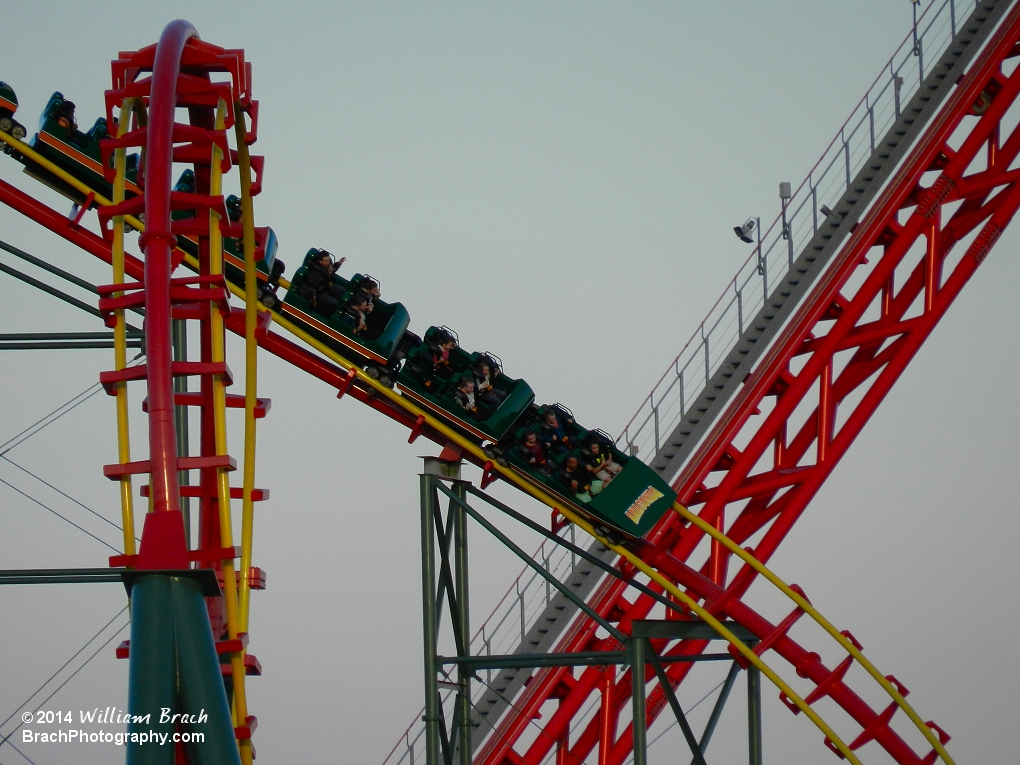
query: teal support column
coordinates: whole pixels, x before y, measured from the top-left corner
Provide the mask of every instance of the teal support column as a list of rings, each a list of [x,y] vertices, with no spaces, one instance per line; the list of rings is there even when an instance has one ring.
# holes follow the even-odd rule
[[[128,710],[133,720],[141,721],[128,723],[127,765],[174,765],[174,745],[157,743],[167,741],[173,736],[175,725],[160,722],[162,708],[176,708],[176,672],[171,584],[171,577],[154,575],[138,578],[131,590],[131,621]],[[137,734],[140,740],[131,741],[131,734]]]
[[[184,744],[191,765],[240,765],[240,758],[204,599],[206,594],[201,583],[187,576],[176,576],[167,572],[137,575],[131,589],[131,632],[128,709],[134,721],[128,724],[128,733],[138,735],[127,743],[127,765],[173,765],[175,761],[173,735],[177,732],[188,734],[202,733],[203,741]]]
[[[425,707],[424,716],[426,749],[425,754],[426,765],[441,765],[441,739],[440,728],[442,712],[439,701],[438,686],[436,590],[435,586],[436,572],[434,529],[435,517],[435,503],[434,478],[423,474],[420,478],[421,484],[421,538],[422,560],[423,626],[423,644]]]
[[[223,682],[220,665],[208,618],[208,614],[200,583],[190,579],[174,579],[176,593],[173,601],[177,642],[177,658],[180,678],[179,707],[182,712],[201,717],[207,715],[209,720],[191,722],[181,726],[182,732],[205,734],[205,742],[186,744],[191,765],[216,765],[240,762],[238,746],[234,731],[232,717]]]

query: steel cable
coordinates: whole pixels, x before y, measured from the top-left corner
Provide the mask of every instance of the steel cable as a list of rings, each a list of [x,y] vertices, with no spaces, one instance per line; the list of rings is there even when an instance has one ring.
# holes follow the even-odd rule
[[[19,494],[55,515],[95,540],[99,542],[115,552],[119,555],[122,551],[111,545],[72,521],[47,505],[14,486],[0,477],[0,482]]]
[[[119,617],[129,608],[125,606],[105,624],[77,651],[34,692],[13,711],[4,721],[0,722],[0,727],[5,725],[55,678],[84,651]],[[128,626],[130,621],[124,624],[109,638],[65,680],[48,696],[40,702],[34,711],[37,711],[69,682],[104,648]],[[21,722],[7,734],[0,733],[0,747],[7,743],[31,764],[33,762],[10,741],[10,736],[23,726],[25,722]]]
[[[59,494],[115,528],[122,531],[122,527],[118,525],[104,516],[37,475],[15,462],[9,459],[6,455],[0,454],[0,458],[22,471]]]

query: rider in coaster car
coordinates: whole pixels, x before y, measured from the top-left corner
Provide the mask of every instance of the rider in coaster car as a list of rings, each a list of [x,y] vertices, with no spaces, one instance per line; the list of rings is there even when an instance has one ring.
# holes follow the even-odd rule
[[[485,418],[480,407],[475,391],[475,383],[473,379],[470,375],[465,375],[459,381],[456,388],[452,394],[454,403],[463,410],[468,418],[475,420],[481,420]]]
[[[452,376],[454,371],[451,365],[451,351],[457,347],[457,342],[450,333],[440,330],[429,344],[429,354],[434,367],[433,372],[440,377],[448,378]]]
[[[570,452],[576,445],[575,440],[568,435],[565,430],[559,416],[553,407],[546,407],[542,413],[541,426],[542,443],[550,454]]]
[[[352,324],[354,334],[362,334],[367,330],[366,315],[371,308],[366,295],[361,292],[357,292],[350,300],[344,311],[345,320]]]
[[[594,438],[584,446],[582,453],[585,463],[585,467],[594,479],[601,481],[603,485],[607,484],[622,470],[622,466],[614,462],[612,452],[608,447],[599,440]]]
[[[563,484],[567,486],[577,499],[585,503],[591,502],[592,494],[601,491],[601,483],[597,481],[593,482],[588,473],[579,461],[575,454],[570,454],[565,458],[562,468],[558,471],[557,476]],[[598,484],[597,490],[593,491],[593,484]]]
[[[528,430],[524,435],[517,448],[524,461],[534,470],[539,473],[544,475],[548,475],[548,471],[546,470],[547,460],[541,445],[538,440],[537,433],[533,430]]]
[[[335,312],[345,291],[338,285],[333,283],[332,278],[337,269],[345,262],[346,258],[342,257],[334,263],[331,255],[328,251],[320,249],[315,257],[309,264],[303,280],[303,287],[308,300],[314,310],[321,315],[328,317]]]
[[[480,356],[472,365],[472,371],[478,396],[481,402],[487,407],[494,409],[506,398],[507,393],[494,387],[494,382],[499,371],[494,361],[486,356]]]

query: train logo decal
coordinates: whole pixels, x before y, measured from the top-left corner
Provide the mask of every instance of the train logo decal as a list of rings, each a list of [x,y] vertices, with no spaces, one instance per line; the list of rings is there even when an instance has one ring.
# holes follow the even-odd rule
[[[639,523],[641,518],[645,512],[651,505],[664,496],[664,494],[650,485],[630,506],[623,514],[635,524]]]

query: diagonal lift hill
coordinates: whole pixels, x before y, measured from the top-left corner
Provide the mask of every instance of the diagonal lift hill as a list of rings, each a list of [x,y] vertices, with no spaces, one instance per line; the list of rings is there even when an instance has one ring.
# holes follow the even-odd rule
[[[594,536],[593,553],[667,596],[674,616],[706,622],[744,666],[752,666],[776,685],[785,704],[820,728],[826,746],[853,763],[871,742],[899,763],[951,762],[946,731],[913,711],[903,684],[875,668],[852,635],[829,624],[799,588],[783,583],[765,566],[817,491],[1020,208],[1017,52],[1020,48],[1020,3],[935,3],[806,181],[784,199],[783,211],[748,264],[619,439],[625,463],[646,457],[679,500],[644,536],[618,536],[576,504],[508,464],[439,410],[384,386],[349,354],[286,315],[256,307],[256,239],[250,198],[260,190],[261,160],[247,155],[257,136],[257,107],[244,54],[202,42],[186,22],[170,24],[157,45],[119,55],[106,120],[117,134],[99,141],[106,195],[96,179],[56,163],[11,134],[0,134],[10,154],[43,170],[38,175],[82,201],[81,215],[71,220],[0,180],[0,200],[115,268],[100,305],[119,335],[117,364],[102,380],[117,401],[126,440],[127,385],[145,382],[149,423],[149,459],[134,462],[124,439],[120,459],[106,474],[123,485],[125,551],[110,564],[128,568],[141,614],[174,613],[174,639],[208,660],[178,668],[178,681],[221,710],[217,742],[225,756],[251,762],[255,719],[246,709],[244,679],[256,666],[247,648],[248,591],[259,583],[250,559],[255,419],[268,410],[254,390],[255,344],[394,420],[483,469],[483,482],[501,479],[552,507],[575,528]],[[505,671],[474,698],[469,753],[461,741],[458,760],[495,765],[556,761],[622,763],[642,745],[644,730],[618,724],[634,688],[649,685],[645,710],[650,726],[692,667],[679,660],[641,682],[594,667]],[[518,652],[616,650],[593,619],[554,597],[531,610]],[[625,585],[580,565],[567,582],[598,615],[625,632],[662,608],[649,594],[625,595]],[[130,647],[133,696],[158,699],[170,680],[147,675],[138,655],[157,656],[177,649],[153,639],[137,617]],[[244,407],[248,424],[243,487],[231,486],[222,417],[228,407]],[[141,371],[124,363],[124,310],[145,304],[148,360]],[[201,408],[202,453],[179,457],[171,419],[174,404]],[[225,330],[247,337],[246,396],[231,397],[222,340]],[[200,360],[173,359],[170,319],[197,321],[204,341]],[[140,550],[134,551],[131,475],[150,474],[153,511],[146,514]],[[200,550],[186,550],[178,519],[181,496],[196,496],[202,503]],[[243,241],[246,291],[223,273],[223,238]],[[755,581],[774,588],[788,605],[776,614],[758,613],[744,598]],[[222,176],[233,170],[240,176],[242,216],[233,222],[223,201]],[[664,657],[696,656],[709,644],[700,638],[664,642],[655,649]],[[821,626],[819,645],[800,645],[789,632],[803,616]],[[197,178],[194,192],[173,191],[172,166],[189,165]],[[242,543],[235,548],[230,528],[230,500],[244,501]],[[174,393],[171,379],[188,373],[201,379],[200,394]],[[230,659],[231,694],[220,700],[218,653]],[[126,251],[125,225],[140,231],[141,259]],[[102,236],[81,225],[91,209],[98,211]],[[127,151],[145,146],[143,158],[131,177]],[[178,471],[199,470],[198,485],[179,485]],[[414,744],[395,750],[391,761],[415,760]],[[174,247],[181,236],[194,237],[197,256]],[[246,300],[246,310],[230,309],[228,290]],[[173,106],[188,106],[189,124],[177,123]],[[214,590],[208,612],[193,607]],[[170,215],[181,208],[195,211],[189,219]],[[198,276],[174,275],[183,263]]]

